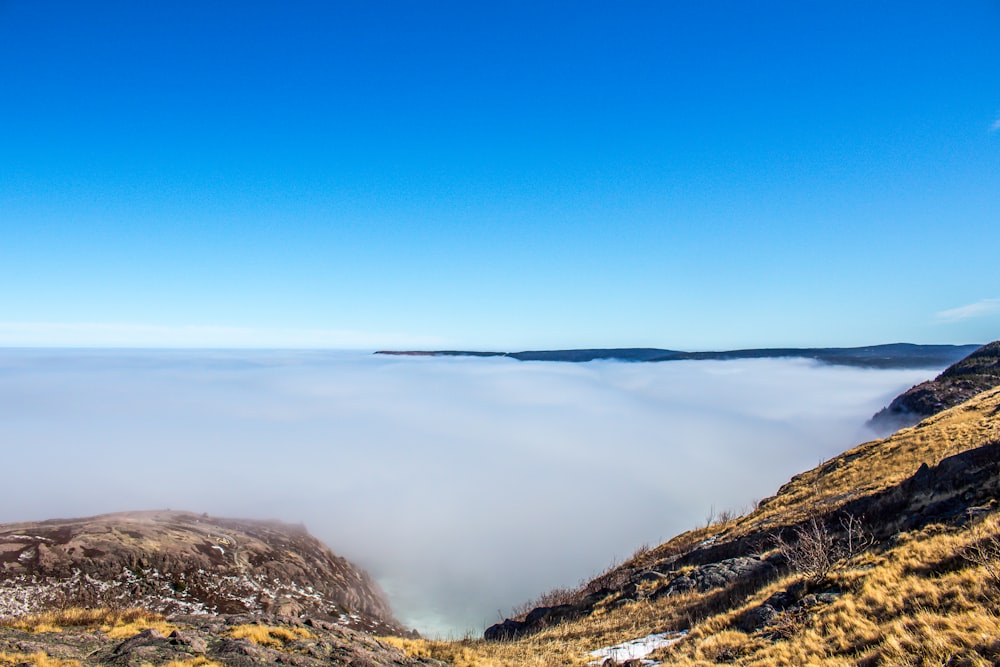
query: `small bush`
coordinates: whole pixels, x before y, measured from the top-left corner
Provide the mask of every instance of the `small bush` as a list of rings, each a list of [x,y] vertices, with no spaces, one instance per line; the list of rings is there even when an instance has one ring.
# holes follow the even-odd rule
[[[793,542],[786,542],[781,536],[775,537],[775,545],[792,570],[801,573],[810,583],[818,583],[824,580],[834,568],[871,547],[875,539],[864,531],[860,520],[848,514],[841,522],[842,532],[838,534],[830,530],[825,522],[813,517],[805,524],[795,529]]]

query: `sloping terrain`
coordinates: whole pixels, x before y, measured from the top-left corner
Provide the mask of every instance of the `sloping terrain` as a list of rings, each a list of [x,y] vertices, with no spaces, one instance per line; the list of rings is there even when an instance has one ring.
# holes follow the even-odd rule
[[[649,656],[667,664],[816,665],[984,665],[1000,663],[996,618],[1000,617],[1000,421],[1000,388],[995,388],[883,440],[866,443],[796,477],[746,515],[687,532],[651,550],[645,550],[576,591],[546,596],[546,604],[487,630],[488,641],[438,642],[396,640],[412,654],[447,659],[458,665],[581,665],[597,659],[589,652],[654,636],[663,645]]]
[[[885,408],[872,417],[869,423],[878,432],[887,434],[906,426],[912,426],[927,417],[966,401],[981,392],[1000,384],[1000,341],[996,341],[980,348],[965,358],[953,364],[932,380],[918,384],[897,397]]]
[[[223,519],[184,512],[156,511],[112,514],[89,518],[0,525],[0,617],[70,606],[117,608],[135,606],[162,613],[276,614],[286,616],[310,615],[356,629],[389,633],[403,633],[377,584],[364,572],[330,550],[301,527],[276,522]]]

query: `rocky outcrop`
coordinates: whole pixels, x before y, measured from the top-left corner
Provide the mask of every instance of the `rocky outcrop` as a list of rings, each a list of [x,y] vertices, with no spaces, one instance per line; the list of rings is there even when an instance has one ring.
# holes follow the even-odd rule
[[[303,528],[278,522],[222,519],[185,512],[158,511],[112,514],[89,518],[0,525],[0,616],[28,613],[55,606],[139,606],[162,613],[277,614],[290,617],[309,615],[334,621],[348,627],[389,634],[403,632],[377,584],[362,570],[332,552]]]
[[[605,588],[583,597],[574,604],[566,604],[539,607],[532,610],[521,620],[508,618],[502,622],[489,627],[484,633],[484,638],[489,641],[507,641],[512,640],[535,633],[546,627],[585,616],[590,614],[598,604],[616,594],[615,590]]]
[[[83,666],[137,667],[168,664],[175,661],[191,664],[209,661],[229,667],[249,667],[283,664],[305,667],[445,667],[436,660],[411,658],[382,639],[338,625],[310,617],[300,618],[264,615],[246,616],[208,615],[171,616],[167,621],[173,630],[144,629],[126,638],[112,638],[109,633],[81,627],[62,627],[59,632],[33,632],[0,626],[0,653],[28,658],[41,653],[58,659],[79,661]],[[285,640],[264,643],[240,636],[232,631],[248,624],[283,632]]]
[[[652,587],[647,594],[635,597],[648,597],[653,599],[694,590],[703,593],[725,587],[737,581],[768,576],[775,570],[775,564],[759,555],[753,554],[747,556],[725,559],[718,562],[695,567],[691,571],[671,577],[664,585]],[[672,563],[669,567],[675,567]]]
[[[1000,385],[1000,341],[995,341],[978,349],[964,359],[950,366],[934,379],[918,384],[897,397],[888,405],[871,418],[869,425],[878,432],[887,434],[904,427],[911,426],[928,417],[959,404],[984,391]]]

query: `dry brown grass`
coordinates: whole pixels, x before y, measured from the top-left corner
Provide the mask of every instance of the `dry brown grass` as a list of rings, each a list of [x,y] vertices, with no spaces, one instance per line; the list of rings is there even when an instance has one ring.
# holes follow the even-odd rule
[[[453,667],[503,667],[516,665],[520,667],[550,667],[555,665],[573,667],[586,666],[587,662],[575,643],[537,637],[513,642],[487,642],[480,640],[442,641],[401,639],[393,637],[380,638],[381,640],[403,650],[408,655],[420,658],[431,658],[446,662]]]
[[[661,652],[667,665],[738,664],[748,666],[812,664],[817,665],[992,665],[1000,661],[1000,613],[986,569],[962,556],[979,535],[969,530],[934,526],[902,537],[896,546],[883,554],[859,557],[850,568],[830,576],[845,593],[834,602],[799,613],[787,612],[774,629],[750,634],[738,632],[735,626],[744,611],[762,602],[774,590],[791,582],[787,579],[765,590],[739,608],[707,620],[692,630],[687,640]],[[979,528],[991,536],[1000,536],[1000,514],[992,514]]]
[[[77,660],[66,660],[51,657],[42,652],[30,653],[32,654],[0,652],[0,666],[6,667],[26,664],[33,665],[37,667],[81,667],[81,663]]]
[[[748,525],[757,524],[756,529],[780,522],[800,521],[808,517],[818,506],[832,509],[854,498],[870,494],[898,484],[914,474],[923,463],[933,467],[946,457],[978,447],[1000,438],[1000,421],[996,417],[1000,399],[1000,387],[983,393],[968,402],[932,417],[914,427],[905,429],[886,439],[872,441],[858,446],[814,469],[797,476],[761,509],[744,518]]]
[[[225,667],[220,663],[216,662],[202,656],[197,656],[192,658],[183,660],[176,660],[157,666],[158,667]],[[147,663],[142,666],[144,667],[153,667]]]
[[[300,639],[311,638],[313,634],[304,628],[294,628],[253,624],[233,626],[228,633],[231,637],[238,639],[247,639],[257,645],[280,649],[290,643]]]
[[[35,614],[0,619],[0,626],[13,628],[33,633],[60,632],[65,628],[81,628],[87,630],[99,630],[111,638],[127,638],[147,629],[155,629],[166,635],[177,628],[168,623],[162,615],[139,608],[116,610],[104,608],[97,609],[69,608]]]
[[[54,658],[42,652],[31,653],[33,654],[0,652],[0,666],[4,667],[28,664],[37,667],[82,667],[81,661],[73,659],[62,659]],[[208,659],[203,656],[198,656],[190,659],[171,661],[156,667],[224,667],[219,663]],[[145,663],[142,667],[153,667],[150,663]]]
[[[758,508],[747,514],[682,533],[663,544],[638,555],[626,563],[626,567],[637,568],[689,551],[705,539],[728,540],[771,531],[783,525],[799,524],[821,512],[832,511],[853,500],[897,485],[914,474],[923,463],[933,467],[945,458],[1000,439],[1000,387],[981,393],[969,401],[932,417],[911,428],[904,429],[889,437],[862,444],[810,470],[795,476],[772,497],[764,500]]]

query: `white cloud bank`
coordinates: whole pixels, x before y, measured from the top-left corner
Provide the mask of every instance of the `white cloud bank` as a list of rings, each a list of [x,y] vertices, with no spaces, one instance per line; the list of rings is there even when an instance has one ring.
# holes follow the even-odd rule
[[[707,362],[559,364],[493,359],[391,358],[352,353],[272,352],[0,350],[0,435],[5,475],[0,491],[0,521],[30,520],[149,508],[185,509],[222,516],[269,517],[304,523],[335,550],[368,568],[387,589],[400,619],[430,635],[478,631],[517,604],[552,587],[572,585],[636,550],[704,522],[710,509],[739,509],[772,492],[792,475],[869,437],[862,423],[900,391],[935,374],[931,371],[877,371],[824,366],[793,360]]]
[[[944,322],[957,322],[987,316],[995,313],[1000,312],[1000,298],[989,298],[970,304],[952,309],[941,311],[935,314],[935,319]]]

